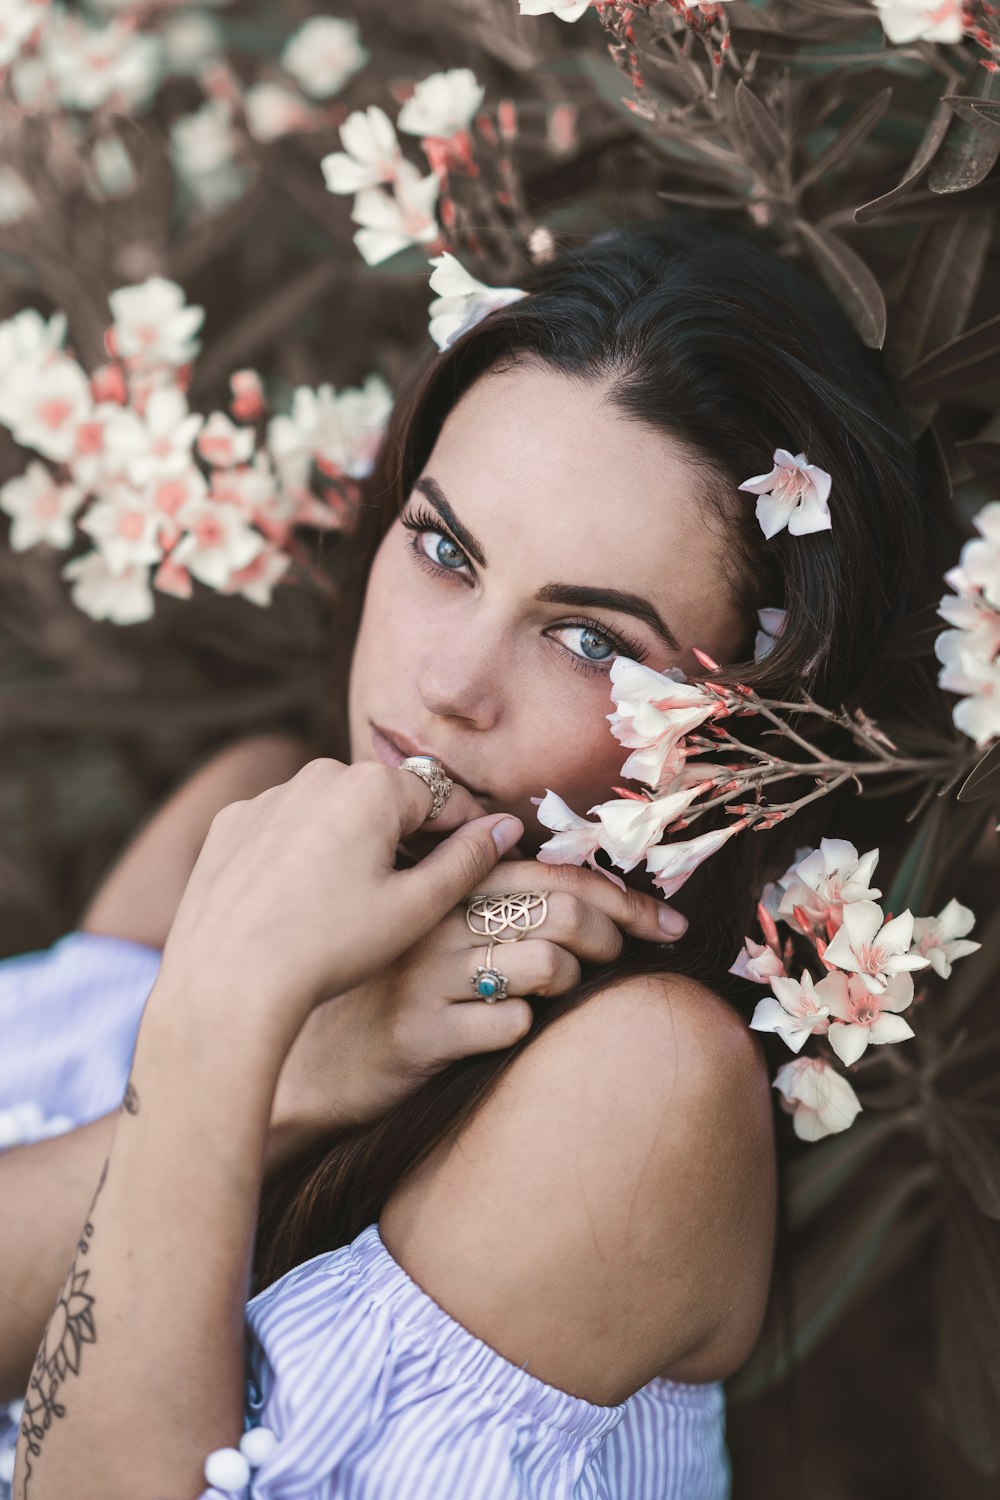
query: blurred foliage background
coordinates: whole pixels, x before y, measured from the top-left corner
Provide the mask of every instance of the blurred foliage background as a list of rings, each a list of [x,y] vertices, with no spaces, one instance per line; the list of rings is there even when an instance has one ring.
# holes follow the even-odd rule
[[[368,59],[329,97],[309,98],[281,60],[287,41],[318,9],[296,1],[193,5],[98,1],[86,7],[36,7],[38,27],[57,17],[63,53],[47,55],[35,32],[8,46],[0,106],[0,319],[27,307],[67,313],[72,345],[88,369],[102,360],[110,291],[156,274],[175,280],[207,312],[189,397],[202,410],[227,405],[229,374],[251,365],[263,374],[277,407],[300,385],[356,386],[375,371],[391,386],[432,349],[427,330],[427,254],[444,245],[487,284],[510,285],[547,239],[560,246],[681,203],[771,226],[781,247],[831,287],[867,343],[883,348],[932,462],[969,517],[994,496],[1000,468],[1000,306],[995,217],[1000,194],[1000,19],[986,0],[940,8],[953,32],[915,0],[735,0],[686,8],[681,0],[608,1],[573,21],[518,14],[517,0],[346,0],[321,12],[356,22]],[[995,851],[974,868],[982,953],[951,989],[936,1053],[883,1093],[885,1108],[794,1163],[798,1365],[789,1373],[767,1341],[730,1390],[729,1427],[737,1497],[807,1494],[813,1500],[995,1496],[1000,1455],[1000,1185]],[[154,618],[125,627],[93,619],[72,604],[55,549],[0,546],[0,955],[44,947],[73,926],[102,873],[151,809],[215,748],[253,731],[286,726],[326,743],[335,609],[322,590],[278,588],[269,609],[198,586],[190,600],[159,594]],[[357,252],[349,200],[327,192],[320,167],[349,112],[378,103],[392,118],[419,80],[447,68],[470,68],[485,90],[477,179],[452,173],[453,217],[437,246],[417,244],[373,266]],[[156,41],[112,89],[86,89],[86,49],[116,26]],[[941,847],[920,825],[922,910],[949,896]],[[0,479],[22,472],[26,455],[0,430]],[[930,1092],[950,1076],[951,1105],[940,1110]],[[978,792],[997,801],[991,761]]]

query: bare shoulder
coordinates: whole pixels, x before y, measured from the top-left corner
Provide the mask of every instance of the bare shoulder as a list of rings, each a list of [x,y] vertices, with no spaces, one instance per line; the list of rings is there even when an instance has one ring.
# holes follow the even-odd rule
[[[550,1383],[602,1404],[620,1401],[658,1373],[682,1380],[720,1379],[743,1363],[759,1331],[770,1276],[775,1210],[775,1167],[768,1076],[758,1040],[728,1003],[698,982],[681,976],[653,975],[618,980],[551,1025],[524,1050],[458,1137],[390,1198],[379,1224],[387,1247],[422,1286],[477,1336]]]

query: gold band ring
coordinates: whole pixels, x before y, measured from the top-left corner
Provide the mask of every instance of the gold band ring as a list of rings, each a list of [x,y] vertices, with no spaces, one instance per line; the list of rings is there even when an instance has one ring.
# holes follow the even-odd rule
[[[478,936],[485,936],[492,942],[515,942],[542,925],[547,914],[547,891],[512,892],[493,896],[481,896],[469,899],[466,904],[466,921],[470,930]]]

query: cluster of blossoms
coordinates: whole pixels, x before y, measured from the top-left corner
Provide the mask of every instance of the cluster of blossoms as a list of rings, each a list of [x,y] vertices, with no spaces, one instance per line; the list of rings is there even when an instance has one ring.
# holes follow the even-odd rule
[[[623,881],[597,861],[599,850],[625,874],[643,861],[654,885],[668,898],[735,834],[748,827],[768,827],[864,767],[827,761],[833,779],[791,805],[732,800],[802,769],[759,751],[755,763],[721,763],[703,758],[707,752],[749,750],[722,730],[717,721],[735,713],[762,712],[779,723],[771,707],[748,690],[686,681],[678,668],[661,674],[621,656],[612,663],[612,734],[632,752],[621,768],[622,777],[645,784],[643,793],[617,788],[619,795],[579,816],[551,789],[535,803],[540,823],[555,832],[536,856],[544,863],[587,864],[621,886]],[[868,1045],[900,1041],[914,1033],[899,1014],[914,1001],[912,971],[929,967],[947,978],[954,960],[980,947],[967,939],[974,913],[953,900],[935,917],[915,919],[909,911],[888,917],[875,901],[882,893],[869,885],[879,851],[860,856],[846,840],[823,839],[819,850],[801,849],[786,874],[767,887],[758,908],[764,942],[748,938],[730,972],[771,987],[773,994],[758,1004],[751,1027],[778,1033],[797,1054],[810,1036],[824,1036],[843,1065],[854,1064]],[[824,1057],[797,1058],[780,1069],[774,1082],[801,1138],[813,1140],[850,1126],[861,1106],[850,1084]],[[791,939],[782,948],[776,928],[780,920],[811,945],[812,956],[825,972],[818,982],[805,967],[796,980],[790,973]],[[703,812],[722,806],[738,816],[726,827],[678,838]],[[855,733],[870,749],[880,744],[872,722],[854,722]],[[698,652],[705,666],[716,665]]]
[[[981,747],[1000,734],[1000,532],[1000,502],[990,502],[973,519],[980,536],[964,543],[959,563],[943,576],[954,592],[943,596],[938,611],[952,628],[942,631],[935,642],[935,652],[942,665],[938,680],[941,688],[963,695],[953,708],[954,725]]]
[[[130,624],[152,616],[155,590],[190,598],[193,580],[264,606],[294,560],[305,558],[295,533],[299,526],[327,530],[349,526],[359,479],[368,473],[391,405],[390,389],[374,374],[359,388],[337,392],[329,386],[296,389],[289,414],[268,415],[262,381],[252,369],[232,375],[230,412],[193,413],[186,396],[204,310],[186,304],[180,286],[158,277],[142,284],[117,290],[110,299],[113,322],[106,335],[107,363],[88,374],[65,347],[66,320],[58,314],[47,321],[31,308],[0,325],[0,419],[20,444],[38,454],[22,475],[0,486],[0,506],[12,519],[10,546],[19,551],[38,543],[68,550],[78,527],[95,545],[62,567],[77,606],[95,618]]]
[[[772,993],[759,1001],[750,1024],[753,1029],[775,1033],[798,1055],[809,1038],[824,1038],[840,1063],[850,1068],[870,1046],[900,1042],[915,1034],[901,1014],[914,1002],[913,972],[930,967],[942,978],[949,978],[953,962],[981,947],[966,936],[974,924],[974,913],[953,899],[934,917],[915,918],[909,910],[887,918],[877,900],[882,891],[869,885],[878,859],[878,849],[860,856],[849,841],[823,838],[818,849],[800,849],[785,875],[766,886],[757,910],[764,942],[747,939],[730,972],[770,987]],[[849,1127],[862,1107],[850,1083],[826,1057],[801,1055],[780,1067],[773,1082],[800,1138],[812,1141]],[[799,965],[799,978],[793,976],[794,941],[791,935],[780,941],[777,922],[785,923],[808,946],[814,967],[823,971],[818,981],[811,968]]]

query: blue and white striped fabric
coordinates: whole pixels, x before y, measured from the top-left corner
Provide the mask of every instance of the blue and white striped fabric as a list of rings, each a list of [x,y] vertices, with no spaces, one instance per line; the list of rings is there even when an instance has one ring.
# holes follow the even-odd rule
[[[309,1260],[260,1293],[247,1304],[246,1424],[269,1427],[279,1441],[243,1490],[205,1489],[197,1500],[511,1500],[728,1500],[730,1485],[723,1386],[654,1380],[619,1406],[597,1406],[543,1382],[478,1339],[419,1287],[387,1250],[373,1222],[349,1244]],[[0,961],[0,1148],[21,1129],[23,1138],[77,1126],[117,1106],[122,1096],[141,1012],[159,966],[159,950],[95,934],[69,933],[49,950]],[[9,1500],[17,1405],[0,1414],[0,1500]]]

